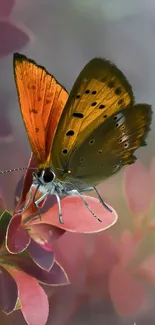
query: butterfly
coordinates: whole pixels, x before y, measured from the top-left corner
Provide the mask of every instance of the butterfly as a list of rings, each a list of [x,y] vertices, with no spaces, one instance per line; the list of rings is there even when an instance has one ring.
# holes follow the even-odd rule
[[[13,59],[14,73],[21,113],[38,170],[39,171],[33,174],[33,182],[30,191],[30,201],[33,189],[37,193],[38,189],[42,193],[39,199],[35,201],[36,206],[39,207],[39,203],[49,195],[54,194],[57,199],[60,223],[63,223],[60,198],[67,195],[79,195],[94,217],[98,219],[85,200],[82,193],[92,190],[96,190],[101,203],[107,207],[97,190],[96,186],[120,170],[123,166],[134,163],[136,159],[134,154],[135,150],[142,146],[146,145],[145,139],[149,131],[152,117],[152,110],[150,105],[144,104],[135,104],[132,88],[123,73],[112,63],[106,59],[98,58],[94,58],[87,63],[77,78],[69,95],[65,89],[46,69],[24,55],[15,52]]]

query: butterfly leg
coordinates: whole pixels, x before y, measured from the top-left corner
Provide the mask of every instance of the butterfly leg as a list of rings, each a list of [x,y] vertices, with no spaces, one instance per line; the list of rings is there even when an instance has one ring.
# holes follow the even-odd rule
[[[76,195],[79,196],[84,203],[87,208],[93,216],[93,217],[99,221],[100,222],[102,222],[92,210],[89,205],[88,203],[83,197],[77,190],[70,190],[72,191],[68,191],[67,193],[72,196],[72,195]]]
[[[59,220],[60,224],[63,224],[64,223],[63,220],[62,214],[61,203],[59,195],[56,193],[54,193],[56,197],[58,206]]]
[[[32,191],[33,185],[32,185],[29,192],[29,196],[28,201],[24,207],[24,209],[25,211],[28,207],[31,201],[32,201],[33,195]]]
[[[47,197],[48,193],[44,193],[39,199],[34,202],[35,206],[36,206],[36,208],[40,209],[39,203]],[[35,199],[35,196],[34,197]]]
[[[59,220],[60,224],[61,224],[65,223],[63,221],[62,214],[61,203],[59,195],[56,193],[53,194],[56,196],[58,206]],[[47,197],[47,195],[49,194],[45,193],[36,201],[35,202],[35,206],[38,208],[40,208],[39,205],[40,202]]]
[[[93,189],[96,193],[100,202],[105,208],[107,210],[112,213],[112,211],[106,204],[103,200],[101,196],[96,188],[97,187],[89,187],[83,190],[82,191],[82,192],[86,192],[93,191]]]
[[[96,188],[97,187],[93,187],[93,188],[95,191],[98,197],[100,202],[108,211],[112,213],[112,211],[106,204],[103,200],[100,194]]]

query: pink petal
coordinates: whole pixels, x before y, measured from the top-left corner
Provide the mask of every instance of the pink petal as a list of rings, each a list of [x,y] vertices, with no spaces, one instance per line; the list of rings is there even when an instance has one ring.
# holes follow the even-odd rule
[[[129,271],[121,266],[120,264],[117,264],[112,270],[110,274],[109,283],[109,290],[112,301],[115,309],[118,314],[124,316],[131,315],[139,311],[141,308],[145,300],[145,292],[143,288]]]
[[[4,16],[2,17],[9,16],[11,14],[12,10],[15,5],[15,0],[1,0],[0,3],[0,16]]]
[[[24,228],[21,222],[22,221],[21,216],[22,215],[18,214],[11,219],[7,229],[6,240],[6,245],[9,251],[13,254],[15,254],[19,253],[23,251],[27,248],[30,243],[30,237],[28,233]]]
[[[15,51],[19,50],[25,46],[26,46],[29,41],[30,43],[30,37],[26,31],[20,27],[16,25],[12,22],[10,21],[6,21],[2,20],[1,22],[0,20],[0,45],[1,43],[0,50],[0,56],[5,56]]]
[[[86,278],[85,282],[85,286],[87,290],[87,293],[91,294],[91,296],[103,299],[103,295],[106,299],[108,295],[109,297],[109,288],[108,284],[109,274],[111,270],[119,260],[118,257],[118,252],[117,245],[108,233],[104,232],[101,233],[96,235],[95,237],[97,237],[94,241],[94,245],[92,250],[92,254],[90,254],[90,256],[87,261],[87,267],[85,273],[86,273],[85,278]],[[92,240],[94,236],[95,235],[92,235]]]
[[[96,213],[97,217],[103,221],[100,222],[94,218],[81,199],[77,196],[68,197],[64,198],[61,202],[62,212],[64,224],[60,224],[58,216],[58,209],[57,204],[52,207],[49,211],[42,215],[41,220],[36,219],[36,221],[33,221],[33,224],[41,223],[45,223],[50,224],[65,230],[73,232],[86,233],[93,233],[102,231],[107,229],[116,223],[118,217],[114,209],[111,208],[112,212],[107,211],[98,200],[92,197],[83,196],[90,206],[92,210]]]
[[[144,214],[148,214],[153,198],[153,193],[152,188],[150,182],[149,173],[147,170],[139,160],[132,165],[128,166],[125,170],[124,182],[124,186],[126,197],[127,202],[132,213],[136,215]]]
[[[119,245],[119,250],[120,262],[123,267],[127,266],[127,265],[133,257],[136,252],[136,244],[137,244],[132,234],[128,231],[124,231],[121,237]]]
[[[155,255],[153,255],[147,259],[142,263],[139,266],[136,271],[137,271],[137,274],[142,276],[143,277],[148,281],[154,284],[155,284]]]
[[[19,297],[21,305],[21,310],[25,319],[27,323],[27,324],[36,325],[45,325],[47,321],[49,310],[48,299],[44,291],[35,279],[23,272],[16,269],[11,269],[11,273],[15,280],[17,284],[19,292]]]

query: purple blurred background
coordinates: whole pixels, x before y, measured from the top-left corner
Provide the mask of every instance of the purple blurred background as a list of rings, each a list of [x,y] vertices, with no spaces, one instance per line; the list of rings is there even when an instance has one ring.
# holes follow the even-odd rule
[[[0,147],[1,157],[0,166],[1,170],[26,166],[30,155],[30,148],[19,109],[13,75],[12,56],[14,50],[25,54],[47,68],[63,86],[70,90],[79,72],[90,58],[98,56],[111,60],[123,71],[132,85],[137,102],[145,102],[152,105],[154,111],[155,93],[155,2],[151,0],[56,0],[4,0],[0,0],[0,114]],[[93,299],[93,294],[83,302],[78,304],[75,298],[77,294],[76,290],[63,288],[57,290],[48,289],[51,307],[48,325],[81,324],[123,324],[132,325],[135,321],[137,325],[146,323],[155,324],[155,288],[150,287],[148,300],[137,312],[131,315],[123,316],[117,315],[112,303],[108,299],[103,302],[99,295]],[[119,220],[116,226],[106,232],[118,240],[125,229],[132,229],[132,214],[127,206],[123,190],[124,176],[124,171],[121,172],[103,184],[99,186],[100,192],[106,201],[115,208],[119,216]],[[16,172],[1,176],[1,195],[5,196],[8,208],[12,208],[15,187],[22,174]],[[152,130],[148,138],[148,146],[137,151],[137,155],[148,170],[155,153],[154,139],[155,131],[153,119]],[[18,311],[17,312],[7,317],[1,316],[1,324],[25,324]],[[85,250],[86,256],[91,254],[91,247],[94,247],[95,239],[91,237],[86,239]],[[150,172],[155,181],[155,170],[153,166]],[[70,312],[69,304],[75,300],[75,304]],[[138,201],[140,195],[137,188],[136,194]],[[147,251],[147,240],[143,248]],[[68,306],[64,306],[68,296]],[[62,251],[63,259],[67,253]],[[154,214],[155,210],[153,208],[150,213]],[[99,256],[102,260],[102,250]],[[144,182],[141,186],[146,187]],[[72,255],[77,253],[73,250]]]

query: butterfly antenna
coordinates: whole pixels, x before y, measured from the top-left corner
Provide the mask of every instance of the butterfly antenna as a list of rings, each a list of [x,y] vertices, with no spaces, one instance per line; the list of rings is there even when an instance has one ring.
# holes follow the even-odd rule
[[[18,168],[10,169],[2,171],[0,171],[0,175],[15,171],[18,171],[27,170],[29,170],[27,169],[32,170],[37,168],[22,167],[20,167]]]

